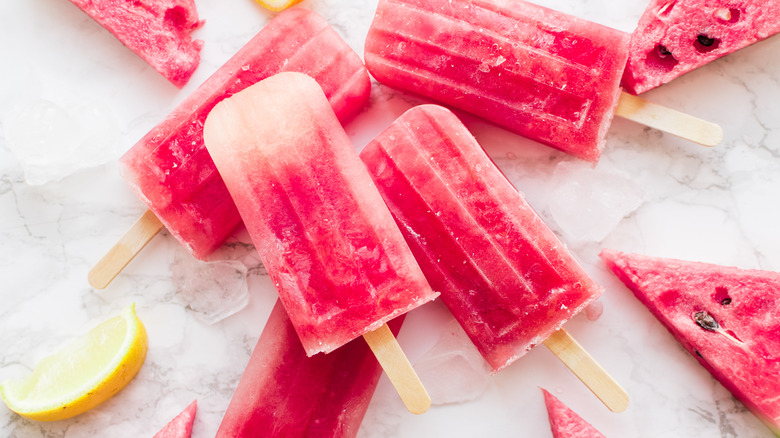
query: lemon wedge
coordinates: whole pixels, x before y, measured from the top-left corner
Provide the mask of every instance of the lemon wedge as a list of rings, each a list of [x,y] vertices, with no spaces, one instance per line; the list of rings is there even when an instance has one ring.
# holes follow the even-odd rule
[[[272,11],[280,11],[301,2],[303,0],[256,0],[259,4],[268,9]]]
[[[92,329],[85,335],[69,342],[55,354],[42,359],[36,366],[31,375],[18,380],[11,380],[0,383],[0,395],[10,409],[27,418],[40,421],[51,421],[69,418],[89,410],[111,397],[127,385],[138,372],[146,356],[148,342],[145,328],[137,316],[134,304],[123,310],[121,314],[105,321]]]

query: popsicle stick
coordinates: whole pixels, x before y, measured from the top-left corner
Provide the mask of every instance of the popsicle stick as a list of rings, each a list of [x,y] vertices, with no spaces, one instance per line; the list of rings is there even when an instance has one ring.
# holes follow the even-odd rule
[[[89,285],[97,289],[104,289],[145,246],[164,226],[152,211],[147,210],[107,253],[93,267],[88,274]]]
[[[714,146],[720,143],[723,138],[722,128],[718,125],[666,107],[652,103],[622,91],[616,111],[616,115],[668,133],[699,144],[705,146]]]
[[[421,414],[427,411],[431,405],[430,397],[387,324],[374,331],[362,335],[369,346],[409,411],[414,414]]]
[[[629,399],[626,392],[582,347],[577,341],[563,329],[559,329],[544,341],[544,345],[561,361],[613,412],[622,412],[627,408]]]

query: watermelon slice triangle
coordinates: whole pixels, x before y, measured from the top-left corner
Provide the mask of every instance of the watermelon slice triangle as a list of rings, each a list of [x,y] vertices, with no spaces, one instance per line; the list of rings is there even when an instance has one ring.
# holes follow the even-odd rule
[[[725,55],[768,37],[780,31],[780,2],[757,0],[651,0],[632,36],[628,61],[622,80],[622,87],[634,94],[640,94]]]
[[[172,83],[180,88],[186,84],[199,64],[203,41],[192,39],[190,33],[202,25],[193,0],[70,0],[97,22],[113,34],[125,45],[137,54]]]
[[[154,435],[154,438],[190,438],[192,433],[193,425],[197,407],[197,400],[195,400],[177,416],[173,419],[162,429]]]
[[[549,420],[554,438],[605,438],[605,436],[584,420],[580,416],[570,409],[557,398],[542,388],[548,413]]]
[[[599,255],[617,276],[631,289],[636,296],[693,356],[722,384],[776,434],[780,435],[780,273],[756,270],[747,270],[703,263],[651,257],[605,249]]]

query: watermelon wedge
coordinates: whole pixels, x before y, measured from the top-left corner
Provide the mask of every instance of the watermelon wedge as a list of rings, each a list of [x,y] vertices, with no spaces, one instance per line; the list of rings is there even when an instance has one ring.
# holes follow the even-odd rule
[[[651,0],[631,38],[629,57],[621,85],[632,94],[640,94],[725,55],[768,37],[780,31],[780,2],[756,0]]]
[[[674,336],[712,375],[776,434],[780,436],[780,333],[780,272],[749,270],[695,262],[657,258],[605,249],[599,255],[617,276],[633,291],[636,296]]]
[[[197,407],[197,400],[194,400],[187,408],[174,418],[162,429],[154,435],[154,438],[190,438],[192,433],[193,425]]]
[[[172,83],[180,88],[186,84],[199,64],[203,41],[192,39],[190,33],[202,25],[203,21],[199,20],[195,5],[193,0],[70,0],[101,25],[113,34],[125,45],[137,54]]]
[[[542,389],[552,432],[554,438],[605,438],[605,436],[568,407],[557,398],[544,389]]]

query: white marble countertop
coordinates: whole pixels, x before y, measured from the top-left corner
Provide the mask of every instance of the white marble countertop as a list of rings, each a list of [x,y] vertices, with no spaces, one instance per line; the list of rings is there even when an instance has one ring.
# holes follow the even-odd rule
[[[722,145],[707,149],[621,119],[612,124],[603,158],[594,170],[564,155],[468,116],[464,120],[493,158],[606,290],[595,306],[567,323],[566,327],[629,392],[631,407],[619,414],[608,411],[550,352],[538,347],[509,368],[481,382],[479,374],[468,378],[478,396],[463,402],[440,404],[442,389],[455,388],[454,398],[469,398],[464,382],[430,382],[435,404],[424,416],[407,414],[385,377],[380,383],[359,434],[363,437],[551,437],[540,386],[549,390],[608,437],[771,437],[771,433],[702,368],[598,261],[600,247],[780,271],[780,81],[780,38],[772,38],[722,59],[645,95],[647,99],[721,124],[726,135]],[[274,289],[239,237],[229,248],[247,255],[249,304],[245,309],[213,325],[206,324],[184,301],[172,276],[171,263],[184,258],[175,239],[163,231],[105,291],[93,290],[87,283],[87,271],[146,208],[119,177],[115,160],[236,51],[273,15],[250,0],[195,0],[205,24],[195,35],[205,41],[200,67],[184,90],[173,86],[66,0],[31,0],[0,3],[0,115],[5,124],[19,108],[41,99],[76,114],[97,114],[104,119],[105,163],[42,185],[29,185],[19,162],[9,148],[4,128],[0,133],[0,378],[18,377],[62,343],[133,302],[149,333],[149,352],[142,370],[126,389],[100,407],[70,420],[42,424],[21,418],[0,404],[0,437],[151,436],[195,398],[199,405],[193,437],[213,436],[276,297]],[[419,101],[374,83],[370,107],[346,127],[358,150],[402,112]],[[323,15],[360,54],[377,1],[306,0],[301,4]],[[645,7],[644,0],[539,0],[541,4],[630,32]],[[413,363],[423,360],[449,318],[439,303],[413,311],[399,338]],[[587,228],[579,234],[558,207],[566,203],[581,214]],[[613,195],[624,202],[607,209],[597,203]],[[568,189],[585,190],[574,202],[564,197]]]

